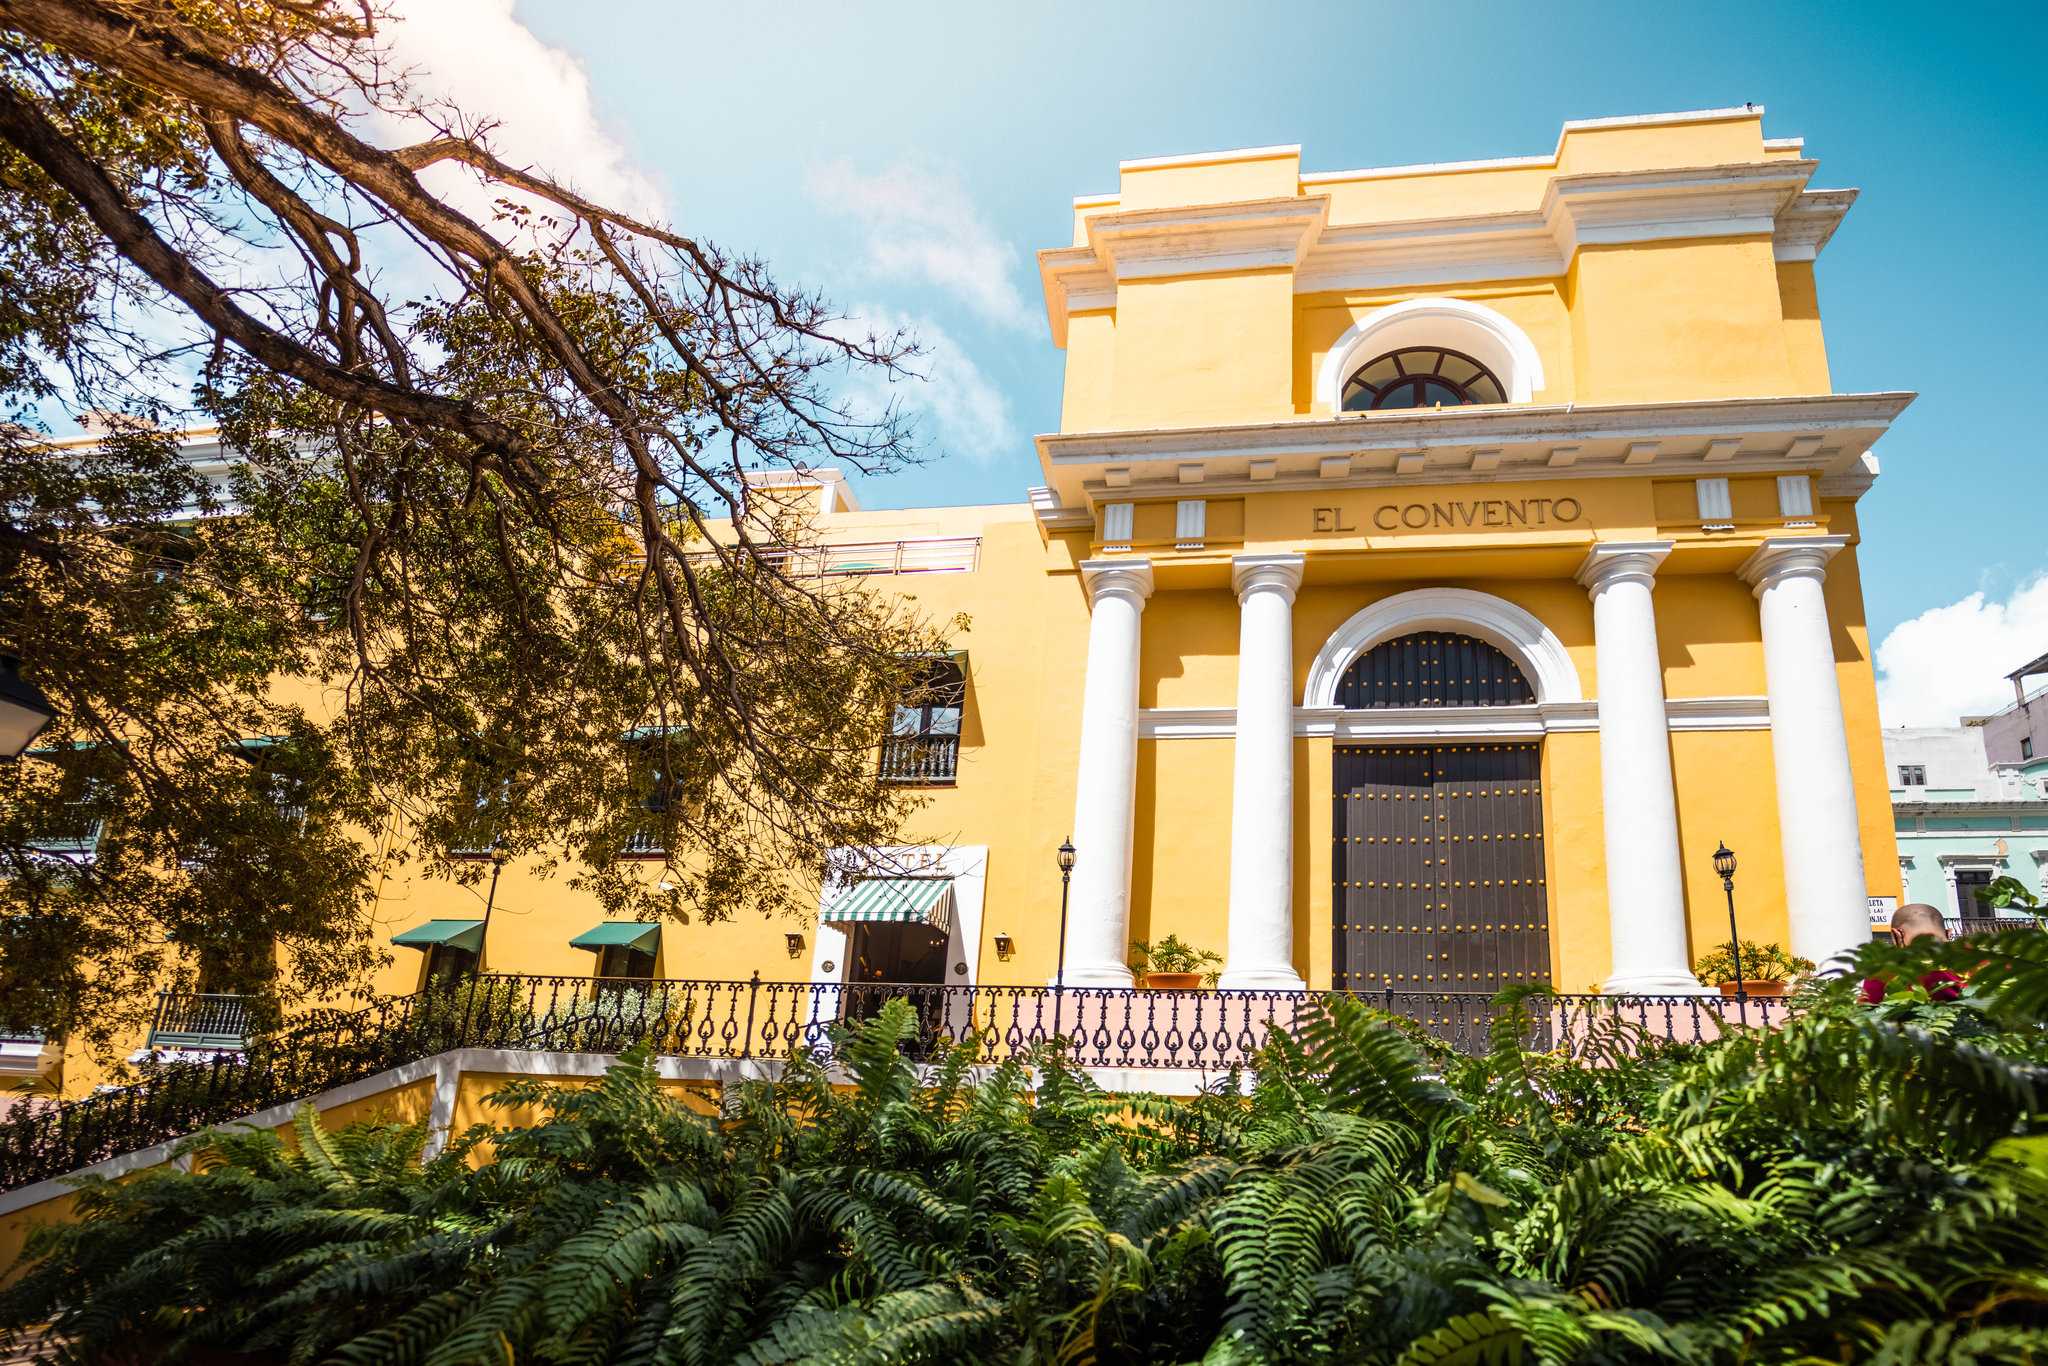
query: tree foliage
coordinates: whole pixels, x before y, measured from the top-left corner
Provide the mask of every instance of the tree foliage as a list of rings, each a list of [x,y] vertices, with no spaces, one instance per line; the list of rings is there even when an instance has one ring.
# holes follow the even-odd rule
[[[0,1299],[0,1324],[54,1324],[43,1346],[69,1360],[186,1359],[230,1349],[256,1360],[371,1362],[1180,1362],[2032,1362],[2048,1352],[2048,1139],[2039,1132],[2048,935],[2010,935],[1935,951],[1976,973],[1960,1000],[1859,1007],[1851,980],[1808,995],[1790,1023],[1694,1047],[1658,1047],[1617,1027],[1580,1056],[1524,1051],[1504,1010],[1489,1054],[1463,1059],[1345,997],[1272,1044],[1250,1084],[1185,1102],[1104,1093],[1054,1055],[975,1074],[967,1051],[922,1071],[904,1055],[916,1020],[899,1002],[839,1039],[845,1087],[813,1061],[724,1091],[714,1114],[663,1089],[651,1059],[632,1053],[584,1090],[520,1081],[495,1097],[538,1123],[473,1129],[423,1164],[424,1128],[362,1125],[330,1134],[302,1113],[292,1145],[265,1134],[211,1137],[217,1166],[83,1188],[79,1221],[38,1234],[35,1266]],[[1881,948],[1865,955],[1865,972],[1926,971],[1926,952]]]
[[[194,967],[217,989],[331,993],[368,963],[366,890],[399,859],[473,879],[448,848],[491,844],[588,885],[612,913],[720,916],[796,906],[832,849],[893,844],[907,802],[876,782],[871,748],[906,677],[903,656],[939,647],[940,632],[879,598],[800,572],[787,549],[806,533],[748,480],[817,464],[884,472],[915,456],[897,412],[842,403],[849,370],[895,378],[913,352],[907,337],[868,335],[755,262],[589,198],[493,152],[486,113],[424,103],[390,67],[378,5],[337,0],[6,0],[0,12],[0,646],[56,704],[50,759],[0,770],[0,1025],[116,1034],[172,965]],[[201,470],[171,427],[215,423],[230,463]],[[93,857],[51,858],[50,833],[105,818]],[[60,415],[98,414],[99,445],[53,441]],[[622,861],[628,841],[668,859]]]

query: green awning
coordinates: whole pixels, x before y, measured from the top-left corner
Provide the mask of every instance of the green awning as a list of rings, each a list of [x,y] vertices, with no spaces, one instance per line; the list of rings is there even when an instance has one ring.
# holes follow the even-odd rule
[[[609,947],[621,946],[653,952],[659,937],[660,927],[658,923],[606,921],[601,923],[569,940],[570,947],[594,951]]]
[[[921,922],[944,934],[950,929],[953,907],[951,879],[942,878],[869,879],[845,888],[821,914],[823,924],[891,922]]]
[[[482,944],[484,921],[467,919],[435,919],[396,935],[391,941],[394,945],[424,949],[439,945],[471,951],[479,950]]]

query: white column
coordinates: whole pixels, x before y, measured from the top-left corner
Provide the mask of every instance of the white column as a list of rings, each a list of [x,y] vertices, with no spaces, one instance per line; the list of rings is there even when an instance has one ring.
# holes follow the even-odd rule
[[[1870,938],[1859,827],[1833,645],[1824,596],[1826,564],[1847,542],[1846,535],[1769,538],[1738,570],[1759,599],[1792,952],[1820,963],[1860,946]]]
[[[1091,598],[1091,619],[1082,711],[1073,838],[1076,849],[1065,943],[1065,985],[1131,987],[1134,978],[1127,964],[1135,797],[1137,722],[1142,610],[1153,588],[1152,566],[1147,559],[1086,560],[1079,567]]]
[[[1665,697],[1652,594],[1655,571],[1671,550],[1670,541],[1596,544],[1577,575],[1591,595],[1594,611],[1604,835],[1612,961],[1604,992],[1662,994],[1700,991],[1691,969]]]
[[[1235,556],[1231,577],[1241,607],[1231,823],[1229,915],[1225,967],[1219,984],[1226,989],[1299,991],[1307,985],[1292,963],[1293,733],[1294,701],[1292,611],[1305,560],[1300,554]]]

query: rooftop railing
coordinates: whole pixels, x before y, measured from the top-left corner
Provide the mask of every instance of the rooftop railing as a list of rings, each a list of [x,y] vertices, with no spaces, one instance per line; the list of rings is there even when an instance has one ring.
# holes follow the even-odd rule
[[[204,1061],[161,1062],[135,1084],[0,1122],[0,1190],[20,1186],[282,1105],[459,1047],[608,1054],[643,1043],[661,1056],[709,1060],[786,1060],[801,1053],[830,1064],[835,1026],[868,1018],[893,998],[907,1001],[919,1024],[909,1050],[926,1059],[969,1045],[980,1064],[1023,1058],[1055,1040],[1078,1067],[1136,1073],[1111,1080],[1129,1090],[1164,1084],[1169,1070],[1209,1083],[1253,1064],[1276,1028],[1284,1029],[1332,993],[816,983],[795,982],[483,976],[346,1012],[317,1012],[272,1037],[249,1039]],[[1773,1026],[1786,1016],[1781,998],[1561,995],[1504,1007],[1483,993],[1385,991],[1347,994],[1408,1021],[1417,1033],[1463,1053],[1483,1051],[1496,1024],[1511,1028],[1527,1048],[1572,1053],[1637,1049],[1655,1041],[1707,1043],[1732,1025]],[[166,997],[158,1015],[163,1038],[220,1039],[248,1025],[221,997]]]
[[[977,569],[981,537],[930,537],[762,549],[758,556],[763,562],[781,566],[792,575],[821,577],[949,572],[971,572]],[[716,552],[698,552],[703,557],[716,559]]]

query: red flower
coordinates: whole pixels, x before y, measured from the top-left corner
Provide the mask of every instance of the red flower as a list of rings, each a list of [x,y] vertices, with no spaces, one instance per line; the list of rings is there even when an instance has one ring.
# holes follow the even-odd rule
[[[1860,996],[1861,1004],[1874,1005],[1882,1003],[1886,996],[1888,988],[1885,979],[1878,977],[1870,977],[1862,982]]]

